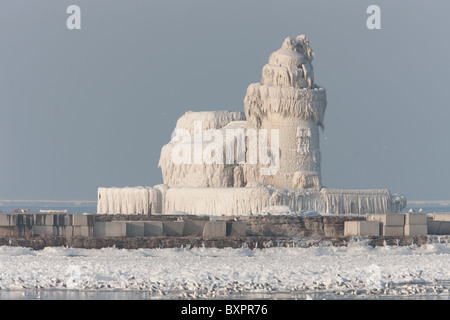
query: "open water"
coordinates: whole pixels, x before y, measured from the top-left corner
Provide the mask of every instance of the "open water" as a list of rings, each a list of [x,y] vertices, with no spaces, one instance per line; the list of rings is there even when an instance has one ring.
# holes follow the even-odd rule
[[[79,214],[88,213],[93,214],[97,213],[97,201],[20,201],[0,200],[0,213],[11,213],[17,209],[30,210],[30,213],[38,213],[42,210],[67,210],[67,213],[72,214]],[[417,212],[421,210],[426,213],[433,213],[450,212],[450,205],[437,205],[426,207],[412,206],[407,206],[402,212],[407,212],[411,209]]]

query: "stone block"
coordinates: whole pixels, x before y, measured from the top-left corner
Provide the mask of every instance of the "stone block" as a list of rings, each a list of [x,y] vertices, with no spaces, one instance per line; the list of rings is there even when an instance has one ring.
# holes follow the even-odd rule
[[[426,225],[427,223],[427,215],[424,213],[406,213],[405,216],[405,225]]]
[[[376,236],[380,235],[380,222],[378,221],[345,221],[344,224],[344,235],[347,236],[352,236],[350,235],[359,236]]]
[[[361,236],[376,236],[380,235],[380,223],[377,221],[358,221],[360,222],[359,227],[359,231]]]
[[[14,225],[14,234],[18,236],[25,236],[33,234],[32,227],[34,226],[30,225],[19,225],[17,223],[15,227]]]
[[[397,213],[398,214],[371,214],[367,216],[367,221],[375,221],[382,222],[384,227],[385,226],[403,226],[405,223],[405,216],[406,215]]]
[[[179,237],[183,235],[184,225],[185,227],[185,222],[183,221],[164,221],[163,224],[163,234],[167,236],[177,236]]]
[[[330,237],[343,236],[343,225],[341,224],[328,223],[324,223],[323,228],[323,233],[326,237]],[[319,230],[315,230],[314,229],[310,236],[317,237],[321,237],[322,235],[319,227]]]
[[[144,223],[144,236],[161,236],[163,233],[163,222],[159,221],[147,221],[145,222]]]
[[[41,226],[53,226],[54,224],[54,215],[52,214],[34,214],[34,225]]]
[[[94,234],[94,227],[92,226],[73,226],[73,236],[79,236],[88,237],[92,237]]]
[[[439,233],[439,232],[441,221],[437,221],[433,220],[427,222],[427,234],[434,235],[438,235]]]
[[[139,221],[133,222],[128,221],[127,223],[126,221],[126,236],[131,237],[136,237],[140,236],[140,237],[144,236],[144,223],[143,221]]]
[[[72,237],[74,234],[74,227],[70,225],[71,226],[67,226],[63,225],[64,226],[53,226],[56,228],[57,232],[57,234],[53,234],[56,236],[67,237]]]
[[[95,215],[91,214],[74,214],[72,217],[72,224],[75,226],[88,226],[93,227],[95,219]]]
[[[49,226],[42,225],[38,226],[32,226],[32,231],[33,235],[40,236],[57,236],[59,235],[58,228],[54,226]]]
[[[450,235],[450,221],[441,221],[440,225],[439,230],[438,229],[439,234],[444,235]]]
[[[108,222],[96,221],[94,225],[94,236],[99,237],[124,237],[126,236],[126,232],[127,226],[125,221],[116,221]]]
[[[427,234],[436,235],[450,235],[450,221],[438,221],[432,220],[434,221],[428,221],[427,224]]]
[[[433,216],[433,220],[442,221],[450,221],[450,213],[434,213]]]
[[[6,226],[4,227],[15,226],[16,224],[16,215],[12,214],[8,214],[0,213],[0,226]]]
[[[344,236],[357,236],[359,231],[358,225],[358,221],[345,221],[344,224]]]
[[[34,215],[32,214],[17,214],[16,217],[16,225],[27,226],[33,226],[34,224]]]
[[[206,221],[189,220],[185,220],[185,225],[183,231],[183,236],[202,236],[204,227]]]
[[[9,237],[14,236],[14,226],[0,226],[0,237]]]
[[[404,235],[414,236],[423,235],[427,235],[427,224],[406,224],[404,227]]]
[[[72,224],[72,222],[73,214],[53,214],[53,216],[54,220],[53,225],[58,226],[71,226]]]
[[[226,235],[229,236],[246,236],[247,234],[248,227],[246,222],[236,221],[231,221],[227,223],[227,230]]]
[[[398,226],[383,226],[382,229],[382,235],[387,236],[403,236],[404,234],[404,225],[400,226],[396,225]]]
[[[203,231],[203,236],[206,237],[225,237],[226,235],[226,224],[228,224],[224,221],[207,221],[205,224]]]

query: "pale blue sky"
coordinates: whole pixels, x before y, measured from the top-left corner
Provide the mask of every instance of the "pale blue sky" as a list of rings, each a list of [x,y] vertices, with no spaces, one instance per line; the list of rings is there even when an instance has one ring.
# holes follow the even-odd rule
[[[267,61],[270,53],[278,49],[285,37],[306,33],[316,54],[314,64],[316,82],[327,89],[328,104],[325,119],[325,129],[321,137],[323,183],[329,188],[387,188],[412,200],[450,199],[450,108],[449,104],[450,46],[449,1],[364,1],[358,0],[348,1],[159,1],[137,0],[124,1],[0,0],[0,199],[95,199],[98,186],[118,186],[155,185],[163,182],[158,164],[161,147],[169,141],[177,119],[186,111],[222,110],[243,111],[243,101],[248,84],[260,81],[262,68]],[[70,31],[66,27],[66,8],[72,4],[80,5],[82,13],[81,30]],[[381,30],[366,29],[366,9],[371,3],[381,6]]]

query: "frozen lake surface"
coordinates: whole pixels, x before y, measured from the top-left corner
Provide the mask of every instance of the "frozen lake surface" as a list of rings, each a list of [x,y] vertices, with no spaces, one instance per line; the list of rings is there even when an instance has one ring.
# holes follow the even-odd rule
[[[201,299],[413,299],[449,299],[450,279],[450,243],[437,243],[416,247],[379,247],[373,248],[362,243],[354,243],[347,247],[295,248],[272,248],[263,250],[198,248],[190,249],[156,249],[122,250],[111,248],[96,250],[92,249],[50,248],[39,251],[17,247],[0,247],[0,299]],[[95,202],[69,202],[65,203],[43,202],[35,203],[5,202],[0,205],[2,212],[10,212],[17,208],[31,209],[34,213],[44,209],[67,209],[69,213],[96,212]],[[450,212],[450,206],[425,207],[430,203],[412,203],[405,210],[423,208],[423,212]]]
[[[156,297],[147,291],[83,291],[61,290],[28,290],[24,291],[12,291],[0,292],[0,300],[123,300],[176,299],[175,297],[161,298]],[[430,293],[426,294],[404,295],[397,296],[375,295],[362,295],[358,296],[346,295],[338,295],[326,292],[310,292],[308,293],[275,293],[253,294],[231,294],[227,296],[217,297],[214,299],[235,300],[328,300],[332,300],[345,299],[350,300],[354,299],[361,300],[450,300],[450,294],[434,294]]]
[[[233,249],[195,248],[126,250],[113,248],[97,249],[77,249],[57,247],[48,247],[40,251],[18,247],[0,247],[0,299],[209,299],[335,299],[339,298],[354,299],[448,299],[450,286],[450,243],[434,243],[421,246],[388,247],[370,247],[364,242],[355,242],[346,247],[274,248],[251,250],[247,248]]]

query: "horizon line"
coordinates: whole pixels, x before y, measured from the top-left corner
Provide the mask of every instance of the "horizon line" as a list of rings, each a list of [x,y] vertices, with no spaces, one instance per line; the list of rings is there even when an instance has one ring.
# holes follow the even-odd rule
[[[5,202],[85,202],[90,203],[97,202],[97,200],[28,200],[30,199],[26,200],[22,199],[23,200],[4,200],[0,199],[0,203]]]

